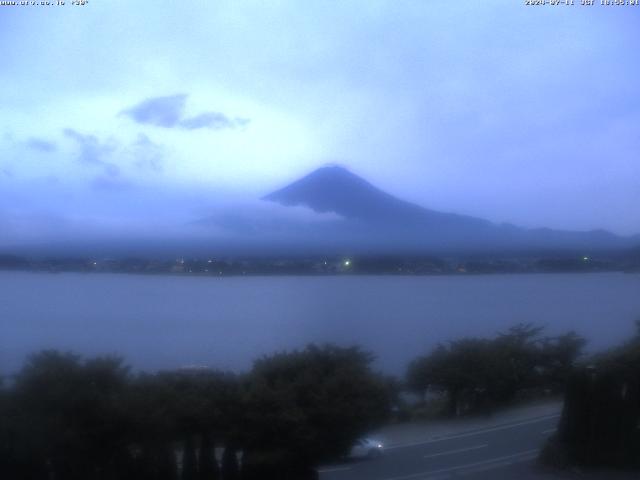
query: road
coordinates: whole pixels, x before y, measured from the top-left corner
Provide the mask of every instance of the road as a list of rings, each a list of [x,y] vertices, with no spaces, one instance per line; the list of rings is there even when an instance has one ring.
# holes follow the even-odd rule
[[[389,447],[381,458],[358,461],[322,467],[319,471],[321,480],[435,480],[464,477],[470,480],[485,479],[515,479],[520,480],[539,478],[532,468],[540,448],[548,437],[555,429],[560,415],[555,413],[456,434],[426,441]]]

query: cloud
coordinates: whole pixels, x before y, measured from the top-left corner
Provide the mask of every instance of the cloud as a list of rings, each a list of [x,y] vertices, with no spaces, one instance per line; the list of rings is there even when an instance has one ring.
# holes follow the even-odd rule
[[[34,241],[42,241],[43,235],[49,238],[54,234],[68,231],[70,225],[59,215],[51,212],[39,211],[20,211],[4,210],[0,209],[0,245],[12,245],[16,243],[20,243]]]
[[[57,146],[55,142],[47,141],[47,140],[35,137],[32,137],[27,140],[26,144],[29,148],[40,151],[45,153],[49,153],[57,151]]]
[[[186,129],[208,128],[215,129],[234,128],[234,122],[225,115],[218,112],[206,112],[190,118],[188,118],[180,122],[180,126]]]
[[[78,160],[80,163],[102,167],[105,174],[112,177],[116,177],[120,174],[120,170],[117,165],[107,160],[116,149],[117,145],[113,142],[101,142],[96,136],[87,134],[82,134],[75,130],[67,127],[63,132],[69,138],[75,141],[78,145],[80,149]]]
[[[177,95],[149,98],[132,107],[121,111],[119,115],[126,115],[139,124],[151,125],[166,128],[179,128],[187,130],[193,130],[205,128],[216,130],[241,128],[247,126],[251,119],[241,118],[230,118],[223,113],[214,111],[203,112],[191,117],[185,117],[183,113],[187,97],[186,93]]]
[[[202,128],[209,128],[215,130],[228,129],[232,129],[246,126],[250,121],[249,119],[239,118],[231,119],[219,112],[206,112],[196,116],[182,120],[180,123],[180,127],[190,130]]]
[[[131,146],[131,152],[134,157],[134,164],[141,169],[147,169],[159,172],[163,170],[163,148],[158,144],[152,141],[146,134],[139,133],[135,141]]]
[[[122,174],[121,167],[111,159],[117,158],[122,160],[124,170],[131,166],[144,170],[159,172],[163,170],[164,154],[164,148],[150,139],[146,134],[139,133],[133,142],[125,142],[115,139],[102,140],[95,135],[81,133],[71,128],[67,128],[63,130],[65,136],[73,140],[80,147],[77,159],[78,163],[99,168],[102,171],[91,180],[90,186],[93,190],[114,192],[132,189],[134,185],[127,176]]]
[[[317,212],[305,206],[284,206],[271,202],[260,200],[254,201],[242,201],[231,204],[221,204],[211,207],[207,216],[195,224],[208,228],[216,227],[227,233],[240,234],[261,234],[290,233],[306,231],[317,225],[328,225],[343,221],[343,217],[333,212]]]
[[[78,161],[83,164],[96,166],[102,168],[104,176],[122,180],[121,170],[119,166],[111,160],[117,152],[117,158],[127,159],[131,164],[139,168],[159,172],[163,170],[164,151],[163,147],[153,141],[145,134],[139,133],[134,141],[128,144],[112,139],[104,142],[95,135],[83,134],[68,127],[64,132],[65,136],[75,141],[79,147]],[[98,180],[95,184],[101,187],[106,185],[103,180]],[[109,185],[112,190],[114,185]]]
[[[177,94],[177,95],[149,98],[134,106],[121,112],[120,115],[126,115],[138,123],[170,128],[174,127],[179,124],[182,117],[187,95],[185,94]]]

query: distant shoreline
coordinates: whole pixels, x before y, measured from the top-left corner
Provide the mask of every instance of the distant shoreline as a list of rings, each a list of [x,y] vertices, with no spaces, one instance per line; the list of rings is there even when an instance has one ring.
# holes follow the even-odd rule
[[[470,277],[506,275],[534,275],[557,274],[601,274],[605,273],[640,274],[640,269],[618,269],[552,270],[485,271],[458,272],[454,271],[446,272],[400,272],[390,271],[368,272],[315,272],[309,271],[291,272],[287,271],[273,272],[225,272],[221,273],[195,272],[147,271],[113,270],[49,269],[15,268],[6,268],[0,267],[0,273],[10,273],[17,272],[22,273],[49,274],[53,275],[69,273],[92,275],[90,274],[103,275],[108,274],[142,276],[161,276],[191,278],[231,278],[254,277],[373,277],[381,276],[388,277]]]
[[[341,276],[364,275],[413,276],[460,276],[493,274],[558,273],[640,272],[640,259],[629,255],[596,254],[592,255],[566,253],[535,256],[509,256],[441,257],[434,256],[402,254],[390,255],[344,255],[295,257],[291,256],[253,257],[201,257],[197,258],[179,257],[174,259],[146,258],[64,257],[34,258],[14,255],[0,254],[0,271],[25,271],[49,273],[73,272],[80,273],[121,273],[205,277],[280,276]]]

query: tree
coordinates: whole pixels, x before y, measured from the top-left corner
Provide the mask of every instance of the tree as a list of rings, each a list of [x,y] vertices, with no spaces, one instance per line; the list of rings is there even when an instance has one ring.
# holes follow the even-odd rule
[[[541,456],[543,462],[564,467],[573,465],[618,467],[640,469],[640,382],[640,322],[636,335],[623,345],[608,352],[593,357],[587,366],[580,368],[571,375],[565,395],[565,403],[557,434],[546,444]]]
[[[120,401],[126,386],[128,370],[118,358],[98,358],[84,362],[76,355],[51,351],[44,351],[29,358],[26,364],[16,377],[13,396],[14,400],[13,415],[16,425],[18,456],[27,454],[35,465],[45,465],[49,475],[69,479],[94,478],[99,473],[104,478],[115,478],[127,460],[126,441],[127,428]]]
[[[572,371],[586,344],[586,340],[575,332],[571,331],[563,335],[543,339],[541,347],[542,365],[542,383],[554,393],[563,392],[567,381]]]
[[[220,476],[220,470],[215,455],[214,445],[211,439],[211,435],[206,433],[201,436],[198,460],[198,476],[199,480],[217,480]]]
[[[448,346],[440,345],[429,355],[416,359],[410,364],[407,374],[407,383],[414,391],[422,393],[428,389],[439,391],[446,393],[448,400],[447,413],[453,417],[473,408],[484,402],[491,393],[499,379],[512,374],[501,371],[509,366],[500,365],[489,341],[482,339],[467,338],[451,342]]]
[[[239,467],[237,457],[237,453],[236,449],[233,444],[228,443],[225,447],[223,452],[222,461],[221,471],[223,480],[236,480],[240,477],[239,471]],[[242,475],[244,476],[246,480],[246,476]]]
[[[572,332],[563,336],[544,339],[540,336],[544,329],[528,324],[519,324],[493,339],[465,338],[451,342],[447,345],[438,345],[430,354],[417,358],[409,365],[406,376],[408,387],[416,393],[423,394],[429,389],[444,392],[448,398],[448,414],[457,415],[468,411],[479,410],[490,411],[494,406],[508,403],[524,390],[562,382],[566,377],[585,343],[582,339]]]
[[[171,381],[171,376],[163,373],[159,374],[146,374],[142,373],[132,380],[126,400],[126,409],[132,424],[130,439],[132,447],[136,453],[137,468],[138,474],[142,479],[154,479],[159,478],[173,480],[178,478],[176,459],[176,445],[180,435],[180,409],[181,401]]]
[[[248,378],[245,425],[244,432],[250,432],[242,438],[246,458],[242,464],[254,469],[256,464],[270,465],[282,472],[287,471],[309,476],[309,467],[323,461],[346,453],[357,438],[375,426],[387,416],[389,409],[389,395],[384,378],[372,372],[370,366],[373,356],[355,347],[345,348],[329,345],[321,347],[310,345],[304,350],[277,354],[257,360]]]

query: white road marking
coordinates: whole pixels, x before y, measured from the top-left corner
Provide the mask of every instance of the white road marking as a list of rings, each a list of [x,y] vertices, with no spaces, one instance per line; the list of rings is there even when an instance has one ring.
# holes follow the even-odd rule
[[[435,443],[448,440],[471,437],[472,436],[480,435],[491,432],[513,428],[520,426],[527,425],[544,421],[559,417],[561,414],[553,414],[542,417],[515,423],[501,425],[465,433],[449,435],[418,442],[395,445],[385,447],[385,450],[391,450],[401,448],[416,446]]]
[[[481,444],[483,445],[478,445],[470,447],[453,450],[448,451],[434,454],[426,455],[424,457],[425,459],[455,454],[470,451],[476,450],[488,447],[488,444]]]
[[[543,435],[544,435],[555,432],[558,429],[556,428],[552,428],[550,429],[544,430],[540,433]]]
[[[427,480],[430,476],[459,471],[460,470],[469,470],[479,466],[484,470],[489,470],[493,468],[497,468],[519,462],[531,460],[537,453],[539,449],[533,449],[510,455],[503,456],[472,463],[455,466],[436,470],[428,471],[402,476],[385,478],[384,480],[409,480],[419,478]]]
[[[319,473],[325,473],[341,471],[346,471],[351,469],[351,467],[337,467],[335,468],[320,469],[316,471]]]

